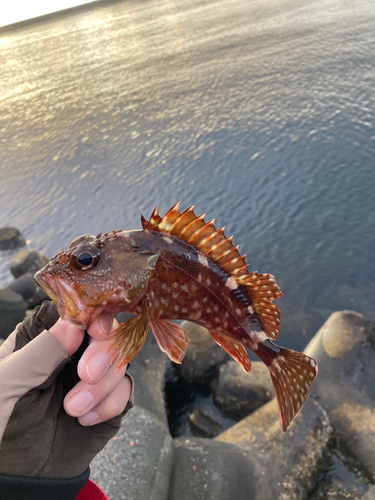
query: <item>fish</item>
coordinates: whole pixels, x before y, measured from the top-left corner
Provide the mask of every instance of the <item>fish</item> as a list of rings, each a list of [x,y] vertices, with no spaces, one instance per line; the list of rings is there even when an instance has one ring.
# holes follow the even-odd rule
[[[275,345],[280,332],[280,309],[272,302],[282,295],[273,275],[249,270],[244,257],[233,244],[232,237],[225,237],[224,228],[215,229],[214,218],[206,223],[205,215],[195,216],[194,205],[180,212],[179,201],[161,218],[156,207],[148,220],[141,216],[142,230],[118,230],[96,235],[83,235],[75,239],[66,250],[62,249],[34,277],[36,282],[56,304],[60,316],[85,330],[102,311],[110,313],[127,312],[133,316],[118,325],[110,337],[116,350],[115,366],[117,371],[135,357],[142,347],[150,328],[160,348],[174,363],[181,363],[186,352],[188,343],[185,331],[179,324],[171,320],[186,320],[205,327],[214,339],[248,374],[251,370],[251,363],[246,349],[252,350],[269,369],[277,402],[281,431],[285,432],[307,397],[318,371],[317,360],[302,353]]]

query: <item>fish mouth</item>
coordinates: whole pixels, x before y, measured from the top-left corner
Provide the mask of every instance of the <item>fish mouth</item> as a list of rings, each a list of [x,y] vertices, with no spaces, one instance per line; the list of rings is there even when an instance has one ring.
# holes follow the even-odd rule
[[[71,321],[80,326],[86,328],[89,317],[89,312],[84,302],[79,297],[74,289],[56,276],[50,276],[43,275],[41,271],[40,271],[35,274],[34,279],[37,283],[56,305],[60,316],[62,319]]]
[[[50,286],[47,281],[47,277],[42,277],[41,270],[34,275],[34,279],[35,281],[50,298],[53,302],[57,305],[60,300],[60,298]]]

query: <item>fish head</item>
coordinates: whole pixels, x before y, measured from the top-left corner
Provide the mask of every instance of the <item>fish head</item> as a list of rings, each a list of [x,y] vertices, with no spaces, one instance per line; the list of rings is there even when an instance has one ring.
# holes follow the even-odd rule
[[[52,258],[47,265],[35,274],[34,278],[36,282],[55,303],[61,318],[72,322],[83,329],[90,325],[98,314],[104,310],[111,313],[123,311],[130,311],[142,298],[146,290],[148,282],[159,256],[136,244],[136,239],[132,236],[138,231],[114,231],[101,235],[84,235],[75,239],[66,250],[63,249]]]

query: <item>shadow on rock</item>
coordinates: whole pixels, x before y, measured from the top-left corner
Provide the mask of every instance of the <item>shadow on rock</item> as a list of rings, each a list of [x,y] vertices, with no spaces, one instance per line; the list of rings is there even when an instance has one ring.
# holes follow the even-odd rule
[[[375,324],[360,314],[352,311],[341,311],[332,314],[310,343],[305,352],[317,359],[319,366],[319,374],[313,387],[313,395],[328,412],[330,419],[343,447],[355,457],[368,473],[370,479],[375,480],[375,387],[373,381],[373,375],[375,371]]]

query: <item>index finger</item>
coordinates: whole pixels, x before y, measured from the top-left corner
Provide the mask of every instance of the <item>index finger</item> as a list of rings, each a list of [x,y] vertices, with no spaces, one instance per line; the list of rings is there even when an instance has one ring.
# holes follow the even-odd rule
[[[113,315],[105,312],[101,312],[95,319],[93,323],[89,326],[87,330],[90,336],[97,340],[106,340],[109,336],[112,330],[112,326],[114,321]],[[117,326],[117,321],[116,324]]]
[[[82,380],[87,383],[95,383],[102,378],[109,369],[111,365],[111,361],[116,352],[112,347],[114,340],[108,341],[108,337],[118,326],[116,319],[113,319],[108,333],[99,332],[99,336],[104,336],[104,340],[100,340],[94,337],[83,354],[78,364],[78,373],[81,379]],[[91,336],[92,332],[91,328],[95,329],[94,334],[97,335],[100,327],[99,323],[94,322],[90,327],[88,331]]]

